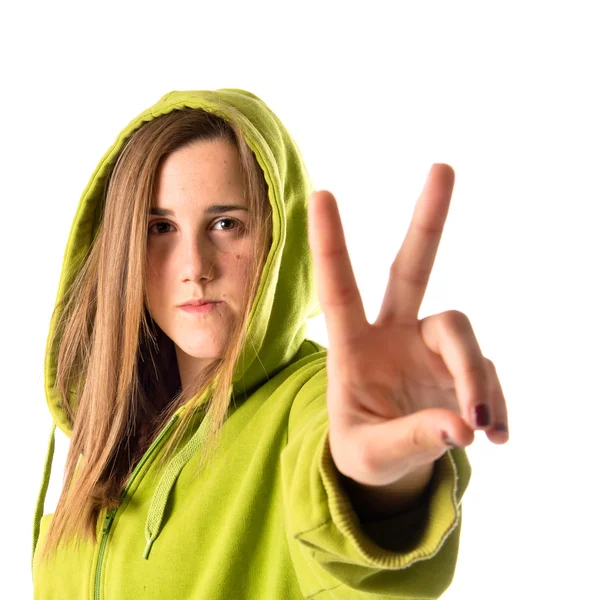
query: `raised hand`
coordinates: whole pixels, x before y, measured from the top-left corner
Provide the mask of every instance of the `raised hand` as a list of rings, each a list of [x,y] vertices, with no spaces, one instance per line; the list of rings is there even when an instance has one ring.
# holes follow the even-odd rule
[[[381,310],[373,325],[367,321],[348,253],[336,200],[329,191],[314,191],[309,200],[309,241],[315,266],[318,292],[328,331],[327,392],[330,449],[337,468],[344,475],[362,484],[373,486],[390,485],[441,456],[451,443],[463,447],[473,443],[475,429],[485,430],[490,441],[500,445],[508,440],[506,403],[493,363],[483,356],[468,318],[462,312],[451,310],[419,320],[418,316],[448,213],[454,182],[454,171],[448,164],[434,164],[417,204],[405,239],[393,263]]]

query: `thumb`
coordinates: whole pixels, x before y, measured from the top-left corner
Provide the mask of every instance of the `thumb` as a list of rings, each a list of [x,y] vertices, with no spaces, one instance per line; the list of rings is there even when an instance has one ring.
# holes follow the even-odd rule
[[[381,424],[381,440],[383,444],[386,440],[394,445],[398,455],[409,455],[439,451],[440,455],[449,447],[464,447],[470,445],[474,439],[474,432],[456,412],[450,409],[433,408],[420,410],[405,416],[390,420]]]
[[[406,416],[388,420],[382,423],[355,426],[355,442],[351,445],[353,456],[346,456],[347,464],[337,466],[342,472],[348,471],[347,475],[358,481],[367,485],[385,485],[398,480],[414,470],[439,458],[451,447],[463,447],[473,443],[474,432],[463,420],[460,416],[450,409],[434,408],[421,410]]]

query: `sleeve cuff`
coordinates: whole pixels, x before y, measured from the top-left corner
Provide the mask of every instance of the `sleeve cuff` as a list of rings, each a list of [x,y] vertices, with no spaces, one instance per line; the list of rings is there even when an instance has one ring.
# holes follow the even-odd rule
[[[416,562],[434,557],[460,522],[460,499],[471,474],[465,470],[466,481],[459,487],[459,465],[453,453],[465,452],[460,450],[449,450],[436,461],[428,493],[424,497],[424,501],[415,508],[396,516],[362,524],[338,478],[338,473],[329,448],[328,427],[326,427],[318,447],[319,471],[326,494],[332,522],[363,559],[365,564],[390,569],[404,569]],[[465,467],[466,455],[459,463]]]

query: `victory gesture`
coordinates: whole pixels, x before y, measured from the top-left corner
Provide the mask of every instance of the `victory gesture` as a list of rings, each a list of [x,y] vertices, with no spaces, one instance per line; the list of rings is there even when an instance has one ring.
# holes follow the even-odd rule
[[[381,310],[373,325],[367,321],[359,291],[354,277],[335,198],[327,191],[313,192],[309,201],[309,240],[315,267],[319,297],[326,321],[329,339],[327,363],[327,401],[329,420],[329,440],[332,457],[339,472],[357,482],[371,486],[389,486],[418,469],[435,461],[452,445],[463,447],[473,443],[475,429],[485,430],[490,441],[500,445],[508,440],[506,404],[493,363],[483,356],[467,316],[455,309],[419,320],[418,316],[448,213],[454,182],[454,172],[449,165],[435,164],[430,171],[421,195],[417,202],[406,237],[393,263]]]

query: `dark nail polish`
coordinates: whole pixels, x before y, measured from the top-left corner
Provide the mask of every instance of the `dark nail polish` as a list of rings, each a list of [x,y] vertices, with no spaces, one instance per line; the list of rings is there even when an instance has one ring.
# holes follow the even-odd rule
[[[497,431],[508,432],[508,428],[506,424],[504,423],[497,423],[495,426],[495,430]]]
[[[490,421],[490,416],[488,406],[485,404],[480,404],[475,407],[475,420],[478,427],[485,427],[489,425]]]

